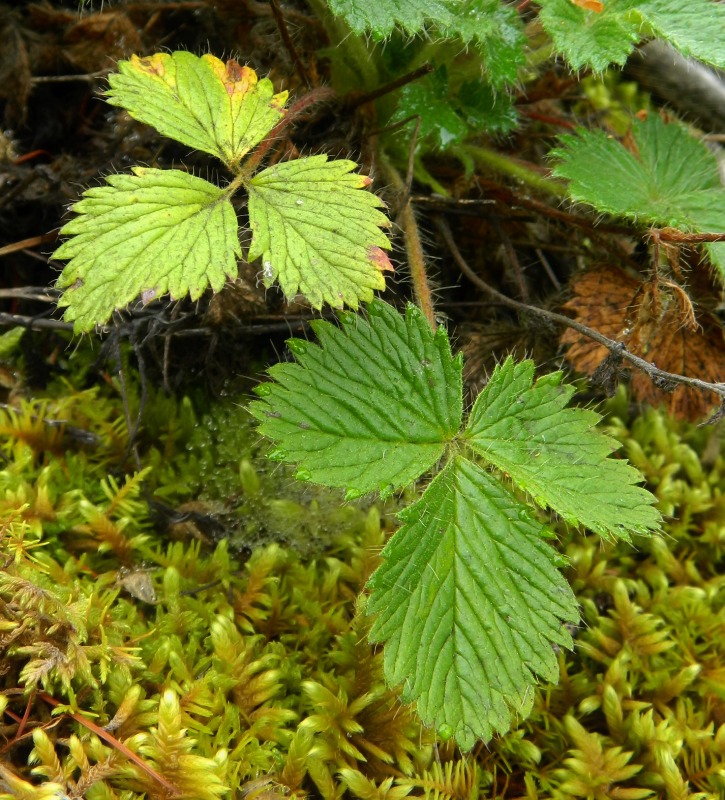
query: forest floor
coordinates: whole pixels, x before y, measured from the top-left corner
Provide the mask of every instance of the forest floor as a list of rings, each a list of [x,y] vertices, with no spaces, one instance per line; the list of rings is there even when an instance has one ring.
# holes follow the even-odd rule
[[[71,205],[106,176],[140,164],[218,175],[213,159],[168,140],[102,100],[108,74],[120,58],[177,50],[237,57],[296,98],[331,82],[325,28],[302,2],[285,4],[280,26],[277,4],[247,0],[95,3],[80,14],[76,2],[0,3],[0,260],[0,523],[0,654],[0,797],[126,800],[149,798],[399,797],[714,798],[725,790],[725,701],[722,579],[725,479],[719,426],[694,427],[717,409],[717,396],[690,387],[657,385],[639,373],[617,391],[619,364],[578,385],[582,403],[604,402],[614,432],[655,493],[668,520],[667,537],[651,543],[604,545],[556,523],[584,619],[573,654],[560,654],[561,684],[538,689],[531,718],[506,735],[465,755],[424,727],[382,682],[379,652],[365,642],[366,625],[354,605],[394,524],[397,502],[352,504],[294,483],[290,471],[268,465],[242,404],[268,364],[291,359],[284,340],[309,335],[318,311],[261,283],[259,265],[240,262],[238,279],[196,301],[163,299],[120,312],[97,334],[77,338],[57,307],[60,264],[51,258]],[[687,295],[652,279],[652,246],[643,232],[566,203],[550,174],[548,153],[580,120],[619,115],[634,91],[639,107],[654,108],[648,94],[617,78],[606,87],[609,106],[597,107],[597,89],[553,62],[515,100],[521,125],[491,139],[472,171],[449,153],[432,154],[403,191],[383,179],[374,142],[380,128],[373,102],[361,92],[334,95],[286,130],[274,158],[324,153],[357,161],[393,218],[393,274],[384,297],[399,308],[412,299],[401,211],[410,200],[423,247],[437,315],[465,356],[465,387],[472,397],[504,356],[531,357],[542,372],[568,369],[591,375],[605,360],[607,350],[536,311],[560,312],[612,338],[635,329],[630,345],[668,371],[717,383],[725,372],[720,288],[696,250],[676,252],[673,270],[687,275]],[[403,169],[416,144],[409,131],[399,144]],[[665,291],[671,312],[653,315]],[[79,708],[99,722],[79,723]]]

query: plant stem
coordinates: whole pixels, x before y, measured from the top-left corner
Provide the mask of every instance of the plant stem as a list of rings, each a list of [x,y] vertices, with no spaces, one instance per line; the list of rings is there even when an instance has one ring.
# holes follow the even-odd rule
[[[248,171],[244,169],[241,169],[235,176],[233,180],[227,186],[224,191],[227,198],[231,198],[236,192],[246,181],[250,177]]]
[[[283,15],[277,0],[270,0],[270,7],[284,44],[294,64],[298,76],[308,89],[312,89],[312,84],[305,68],[301,60],[288,29]]]
[[[419,229],[416,222],[409,196],[403,196],[405,192],[405,183],[398,171],[382,152],[379,158],[379,163],[387,180],[405,201],[398,215],[398,223],[403,231],[407,256],[416,303],[422,311],[434,330],[436,325],[432,295],[428,281],[424,254]]]
[[[432,72],[434,68],[431,64],[426,63],[416,69],[368,93],[356,97],[349,101],[348,106],[348,110],[353,110],[363,105],[373,101],[406,85]]]
[[[286,114],[256,147],[236,171],[236,176],[230,187],[234,187],[233,191],[239,188],[240,182],[244,183],[250,179],[274,144],[278,141],[283,130],[295,122],[303,111],[315,104],[329,101],[337,98],[337,94],[330,87],[317,87],[299,99],[288,108]]]
[[[457,147],[453,152],[458,151],[463,155],[473,159],[479,167],[491,169],[496,172],[513,177],[527,184],[532,188],[559,198],[565,197],[567,193],[565,184],[548,177],[542,175],[523,162],[484,147],[468,144],[464,144]]]
[[[415,158],[415,167],[414,171],[415,177],[419,182],[428,186],[437,194],[442,197],[450,197],[450,191],[433,177],[425,166],[421,158]]]

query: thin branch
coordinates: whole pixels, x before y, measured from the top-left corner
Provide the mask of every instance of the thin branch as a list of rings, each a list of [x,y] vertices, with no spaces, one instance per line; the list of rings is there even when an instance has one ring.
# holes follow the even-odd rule
[[[66,323],[59,320],[40,318],[7,313],[0,313],[0,327],[5,326],[19,326],[34,330],[51,329],[73,331],[73,323]]]
[[[502,242],[512,268],[521,299],[527,304],[529,300],[529,293],[528,288],[520,262],[510,239],[496,216],[492,216],[491,221],[498,235]]]
[[[675,228],[666,228],[653,230],[650,234],[654,240],[659,240],[665,242],[691,244],[717,242],[725,242],[725,233],[688,233]]]
[[[32,237],[6,245],[0,248],[0,257],[19,251],[56,240],[58,236],[58,231],[51,233]]]
[[[86,82],[91,83],[107,75],[109,70],[103,70],[99,72],[70,75],[40,76],[35,76],[30,78],[31,84],[44,83],[56,83],[79,82]]]
[[[24,287],[16,287],[8,289],[0,289],[0,299],[7,299],[16,298],[56,304],[60,292],[54,289],[46,287],[40,287],[26,286]]]
[[[652,363],[628,351],[625,344],[608,338],[599,332],[561,314],[511,299],[486,283],[470,266],[463,257],[454,240],[450,228],[442,218],[438,217],[435,222],[453,257],[459,267],[469,280],[500,303],[515,310],[541,317],[568,327],[589,338],[608,349],[615,357],[624,359],[648,375],[655,385],[678,384],[717,394],[725,403],[725,383],[712,383],[659,369]]]
[[[270,6],[276,23],[284,44],[291,57],[298,75],[302,82],[306,85],[308,89],[312,89],[312,84],[305,68],[302,62],[289,32],[287,25],[277,0],[270,0]]]
[[[536,247],[535,251],[547,275],[557,291],[561,290],[561,285],[554,272],[548,260],[540,247]]]
[[[433,65],[426,63],[414,70],[368,93],[352,98],[347,104],[348,110],[353,110],[358,108],[398,89],[428,74],[434,70]]]

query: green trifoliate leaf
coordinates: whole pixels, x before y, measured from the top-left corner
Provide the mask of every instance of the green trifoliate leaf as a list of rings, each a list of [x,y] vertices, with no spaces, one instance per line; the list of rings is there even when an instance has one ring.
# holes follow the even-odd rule
[[[475,47],[480,55],[488,82],[496,87],[516,81],[519,67],[525,62],[524,46],[526,41],[519,15],[514,6],[495,0],[453,0],[448,5],[454,15],[453,22],[440,24],[442,32],[449,38],[457,37],[465,43]]]
[[[563,623],[578,621],[577,603],[568,584],[555,566],[562,560],[542,538],[543,528],[499,481],[468,460],[456,456],[433,481],[419,500],[399,515],[404,523],[382,551],[383,563],[370,579],[367,611],[377,615],[371,631],[371,640],[385,642],[385,674],[391,685],[402,684],[404,700],[417,700],[417,709],[424,722],[451,730],[458,744],[468,750],[478,738],[489,740],[495,732],[505,733],[515,719],[530,713],[537,678],[556,682],[558,675],[557,659],[552,644],[571,648],[571,638]]]
[[[662,517],[652,504],[656,501],[651,493],[636,484],[642,479],[640,473],[625,461],[608,457],[619,445],[615,440],[593,429],[601,417],[591,410],[565,407],[575,391],[574,387],[561,384],[561,373],[552,373],[533,382],[534,366],[532,360],[515,364],[510,358],[495,370],[488,384],[476,400],[462,437],[472,449],[509,476],[517,486],[529,493],[540,506],[553,509],[568,522],[586,526],[603,537],[629,539],[631,534],[645,535],[659,529]]]
[[[580,131],[578,136],[563,136],[561,146],[550,154],[559,160],[553,175],[569,179],[569,195],[576,201],[589,203],[599,211],[659,226],[671,226],[694,232],[725,232],[725,191],[720,180],[717,160],[704,143],[691,136],[679,124],[665,124],[656,114],[650,114],[645,121],[634,120],[632,135],[636,148],[635,154],[601,131]],[[711,258],[725,280],[725,243],[713,243],[705,246]]]
[[[123,308],[140,296],[146,302],[168,292],[175,300],[188,294],[196,300],[209,285],[216,291],[221,289],[227,277],[235,277],[241,252],[237,233],[238,223],[233,207],[223,191],[204,180],[180,171],[135,167],[132,175],[122,174],[108,177],[106,186],[89,189],[72,209],[79,215],[63,227],[60,234],[72,236],[55,251],[54,258],[69,261],[58,280],[58,286],[66,290],[58,305],[67,308],[65,318],[75,322],[76,332],[88,331],[109,319],[115,309]]]
[[[259,81],[255,72],[231,59],[225,63],[211,55],[199,57],[187,52],[178,51],[171,54],[159,53],[147,58],[132,57],[130,61],[119,61],[119,73],[109,75],[110,90],[106,94],[108,103],[125,108],[133,118],[152,126],[162,134],[189,146],[217,157],[230,167],[237,165],[245,154],[263,139],[283,116],[287,92],[274,94],[272,83],[267,78]]]
[[[401,89],[396,111],[391,119],[391,123],[401,122],[417,116],[421,122],[418,136],[419,150],[427,146],[442,150],[460,143],[468,136],[483,133],[504,133],[515,127],[517,120],[515,108],[509,94],[496,94],[484,81],[468,81],[452,90],[449,83],[447,70],[444,65],[431,74]],[[410,139],[411,124],[395,135],[404,137],[405,142]]]
[[[524,63],[524,49],[525,39],[522,26],[515,8],[498,0],[377,0],[370,2],[363,0],[328,0],[332,12],[343,17],[349,26],[358,34],[370,32],[376,38],[383,38],[391,34],[396,25],[411,35],[422,33],[436,37],[459,40],[457,44],[472,45],[478,49],[488,82],[496,86],[516,80],[518,68]]]
[[[316,309],[326,303],[338,309],[346,305],[356,309],[360,301],[371,301],[374,290],[385,289],[384,270],[393,270],[383,248],[390,249],[389,239],[379,229],[390,225],[389,220],[378,208],[384,205],[373,193],[362,190],[370,184],[370,178],[351,172],[358,165],[348,160],[328,161],[324,154],[277,164],[260,172],[248,182],[250,223],[253,235],[248,257],[250,261],[262,257],[264,284],[269,287],[276,278],[285,294],[291,298],[300,291]]]
[[[596,71],[604,70],[611,63],[623,65],[636,44],[644,36],[656,36],[668,41],[685,55],[721,67],[725,65],[725,6],[713,0],[689,0],[685,4],[679,0],[603,0],[600,10],[590,10],[569,0],[539,0],[541,20],[559,52],[563,53],[574,69],[590,67]]]
[[[392,33],[393,28],[397,25],[411,35],[422,31],[427,21],[431,21],[445,25],[454,22],[454,14],[449,8],[451,0],[377,0],[373,3],[366,0],[327,0],[334,15],[342,16],[353,31],[358,34],[369,32],[376,38],[384,38]]]
[[[348,313],[341,315],[342,328],[321,320],[312,324],[320,345],[294,340],[289,343],[298,363],[279,364],[269,369],[274,382],[263,384],[256,390],[261,399],[252,404],[250,411],[261,423],[259,431],[277,443],[276,458],[301,464],[298,476],[327,486],[347,488],[351,496],[378,490],[385,495],[409,484],[434,465],[460,427],[462,411],[461,359],[452,357],[446,332],[441,326],[434,334],[421,312],[410,305],[404,318],[388,304],[375,300],[368,308],[368,319]]]

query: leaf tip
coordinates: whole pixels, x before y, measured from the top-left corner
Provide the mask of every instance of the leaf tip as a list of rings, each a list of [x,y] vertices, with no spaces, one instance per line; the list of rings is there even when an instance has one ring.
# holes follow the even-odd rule
[[[372,245],[367,248],[367,255],[370,261],[381,271],[394,271],[394,268],[386,252],[381,247],[374,245]]]
[[[131,70],[163,78],[166,73],[166,66],[171,56],[166,53],[158,53],[147,57],[140,57],[136,55],[132,55],[129,61],[121,62],[119,66],[124,65],[128,65]]]

